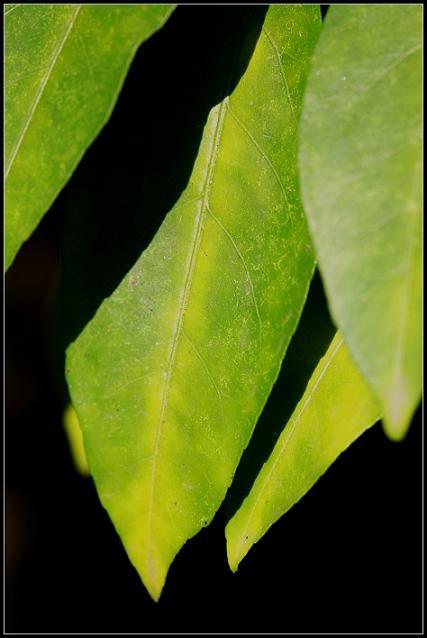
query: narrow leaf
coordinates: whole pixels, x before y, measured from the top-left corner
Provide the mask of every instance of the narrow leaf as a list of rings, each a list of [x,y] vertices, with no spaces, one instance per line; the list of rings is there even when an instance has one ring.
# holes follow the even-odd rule
[[[76,412],[70,403],[65,410],[63,416],[63,424],[67,437],[73,461],[77,471],[84,476],[88,476],[89,472],[86,458],[82,433]]]
[[[364,4],[331,7],[316,49],[305,96],[301,127],[300,171],[303,200],[333,316],[344,335],[355,361],[381,402],[386,432],[392,439],[399,439],[405,434],[421,395],[421,129],[421,50],[422,6],[413,4],[403,5]]]
[[[248,496],[226,527],[227,549],[229,563],[232,570],[236,571],[239,564],[250,549],[284,513],[303,497],[339,455],[362,433],[379,419],[380,415],[377,403],[363,378],[353,363],[341,335],[337,332],[326,353],[315,369],[303,396],[278,440],[269,458],[262,468]]]
[[[296,173],[296,126],[308,62],[320,26],[319,9],[313,6],[279,6],[270,8],[247,69],[230,96],[230,86],[235,86],[257,23],[258,9],[239,9],[239,21],[223,80],[222,99],[210,112],[189,183],[146,250],[68,350],[67,362],[70,391],[82,425],[89,464],[102,502],[109,513],[131,559],[152,597],[158,600],[170,565],[182,545],[212,519],[232,480],[234,472],[280,368],[280,364],[302,309],[315,263],[299,198]],[[73,239],[74,249],[81,245]]]
[[[139,44],[159,28],[171,11],[171,5],[54,5],[21,4],[5,6],[5,208],[6,212],[5,267],[9,267],[21,245],[29,236],[70,176],[84,152],[109,116],[132,58]]]

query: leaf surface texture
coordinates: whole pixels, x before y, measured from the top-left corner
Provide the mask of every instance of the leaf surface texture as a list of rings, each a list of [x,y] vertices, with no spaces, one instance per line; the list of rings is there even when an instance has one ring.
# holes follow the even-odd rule
[[[183,544],[212,519],[223,498],[280,368],[281,361],[300,316],[314,267],[312,250],[299,198],[296,169],[296,128],[308,62],[319,30],[320,20],[318,7],[278,6],[269,9],[248,66],[231,94],[230,89],[241,56],[253,31],[252,8],[245,8],[234,39],[234,54],[228,59],[221,101],[213,107],[207,120],[189,183],[151,242],[111,296],[102,303],[93,318],[68,350],[67,365],[72,398],[82,426],[89,465],[102,502],[114,523],[129,556],[154,600],[159,598],[170,564]]]
[[[333,316],[343,333],[355,361],[381,402],[385,429],[391,438],[398,439],[405,434],[421,394],[421,325],[422,303],[421,280],[421,49],[422,9],[420,5],[367,5],[331,6],[315,52],[305,96],[301,127],[300,169],[302,196]]]
[[[6,268],[11,264],[23,241],[27,239],[70,176],[82,155],[109,116],[132,58],[139,44],[160,27],[171,11],[171,5],[83,5],[23,4],[5,6],[5,207],[6,213],[5,262]]]
[[[326,353],[319,362],[300,401],[275,445],[270,456],[262,468],[250,492],[226,527],[227,549],[229,563],[232,570],[236,571],[240,562],[251,548],[283,514],[287,512],[315,483],[339,455],[362,433],[380,418],[378,405],[371,391],[351,359],[340,332],[335,334]]]

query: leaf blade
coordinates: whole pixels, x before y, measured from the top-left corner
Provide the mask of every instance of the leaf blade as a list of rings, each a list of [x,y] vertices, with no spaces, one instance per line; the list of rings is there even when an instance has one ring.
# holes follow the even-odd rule
[[[65,432],[67,436],[69,446],[71,454],[76,470],[83,476],[88,476],[89,472],[84,447],[83,438],[78,418],[72,405],[68,404],[63,414],[63,424]]]
[[[234,572],[252,546],[261,539],[271,526],[298,501],[302,498],[343,451],[359,436],[380,418],[378,406],[368,387],[352,361],[341,335],[336,333],[326,353],[319,362],[300,401],[279,438],[270,456],[260,471],[250,492],[226,527],[227,553],[230,567]]]
[[[309,77],[301,125],[300,169],[302,194],[312,236],[332,313],[344,335],[355,361],[382,403],[385,430],[392,439],[401,439],[406,432],[421,395],[421,320],[422,308],[421,273],[421,6],[364,5],[349,7],[331,7],[315,53],[312,71]]]
[[[5,207],[6,213],[5,268],[9,267],[23,241],[27,239],[70,176],[85,151],[109,117],[125,75],[137,46],[159,28],[171,12],[171,6],[150,7],[145,6],[23,5],[11,5],[5,16],[5,114]]]
[[[159,598],[170,563],[183,544],[211,520],[231,481],[237,463],[278,372],[285,349],[298,320],[315,264],[296,189],[296,126],[282,89],[277,90],[278,64],[270,65],[271,46],[264,35],[258,42],[246,72],[234,91],[211,110],[188,186],[139,260],[67,351],[70,391],[83,428],[88,461],[101,499],[117,528],[130,558],[154,600]],[[308,58],[320,25],[317,8],[270,8],[266,23],[280,38],[281,48],[296,46],[304,53],[293,68],[290,84],[296,110],[299,106]],[[268,94],[275,106],[269,119],[262,117],[266,134],[259,150],[259,122]],[[305,36],[292,41],[285,34],[296,22]],[[242,28],[242,48],[253,31],[251,18]],[[281,145],[283,118],[288,124],[287,145]],[[254,94],[254,86],[262,86],[264,95]],[[259,190],[260,181],[269,188]]]

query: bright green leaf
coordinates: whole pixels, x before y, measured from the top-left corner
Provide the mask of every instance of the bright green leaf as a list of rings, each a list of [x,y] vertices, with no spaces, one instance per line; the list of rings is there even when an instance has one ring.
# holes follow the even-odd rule
[[[109,117],[134,54],[139,44],[160,27],[171,11],[171,5],[53,5],[19,4],[5,6],[5,205],[6,215],[5,262],[6,268],[11,264],[23,241],[27,239],[70,176],[85,151]]]
[[[352,361],[341,335],[337,332],[325,355],[316,367],[304,393],[276,444],[269,458],[262,468],[248,496],[226,527],[227,549],[229,563],[232,570],[236,571],[239,564],[250,549],[284,513],[303,497],[339,455],[362,433],[380,418],[378,405],[366,383]]]
[[[253,10],[246,7],[233,45],[235,53],[227,58],[228,72],[224,78],[223,99],[210,112],[189,183],[146,250],[68,350],[67,361],[70,390],[82,426],[89,465],[102,502],[111,517],[131,559],[152,597],[158,600],[171,562],[184,543],[211,520],[223,499],[237,465],[279,371],[282,359],[299,318],[315,264],[303,212],[299,201],[296,168],[296,131],[307,67],[320,24],[318,7],[289,5],[270,7],[247,70],[230,96],[228,86],[254,33]]]
[[[344,335],[355,361],[381,402],[385,429],[391,438],[398,439],[405,434],[421,394],[421,103],[421,53],[422,6],[412,4],[390,5],[367,4],[331,7],[316,49],[305,96],[301,127],[300,171],[303,200],[333,316]]]

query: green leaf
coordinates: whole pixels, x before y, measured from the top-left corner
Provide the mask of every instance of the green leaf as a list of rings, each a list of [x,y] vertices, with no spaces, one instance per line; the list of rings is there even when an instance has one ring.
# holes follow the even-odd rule
[[[161,26],[171,11],[171,5],[54,5],[19,4],[5,6],[5,208],[6,212],[5,265],[9,267],[21,245],[29,236],[70,176],[84,153],[110,115],[130,63],[138,45]]]
[[[246,72],[229,96],[257,27],[253,8],[242,9],[223,81],[222,100],[210,111],[189,183],[148,247],[67,351],[67,368],[71,395],[82,426],[89,466],[102,502],[113,521],[130,558],[154,600],[159,598],[170,565],[182,545],[212,519],[232,481],[234,472],[279,371],[280,364],[303,307],[315,263],[298,192],[296,169],[296,128],[307,67],[320,24],[319,10],[314,6],[279,6],[270,8]],[[69,239],[76,250],[82,243]]]
[[[63,424],[68,440],[70,449],[74,464],[78,472],[84,476],[89,475],[89,470],[85,453],[82,433],[76,412],[70,403],[65,410],[63,416]]]
[[[421,45],[422,5],[365,5],[331,6],[315,52],[304,101],[301,129],[300,167],[302,196],[334,320],[342,331],[355,361],[381,402],[386,432],[392,439],[399,439],[405,434],[421,395],[421,129]]]
[[[227,549],[229,564],[232,570],[236,571],[239,564],[250,549],[284,513],[288,511],[309,490],[340,454],[362,433],[380,418],[378,405],[365,381],[353,363],[340,333],[336,333],[325,355],[319,362],[300,401],[279,438],[269,458],[262,468],[248,496],[226,527]]]

